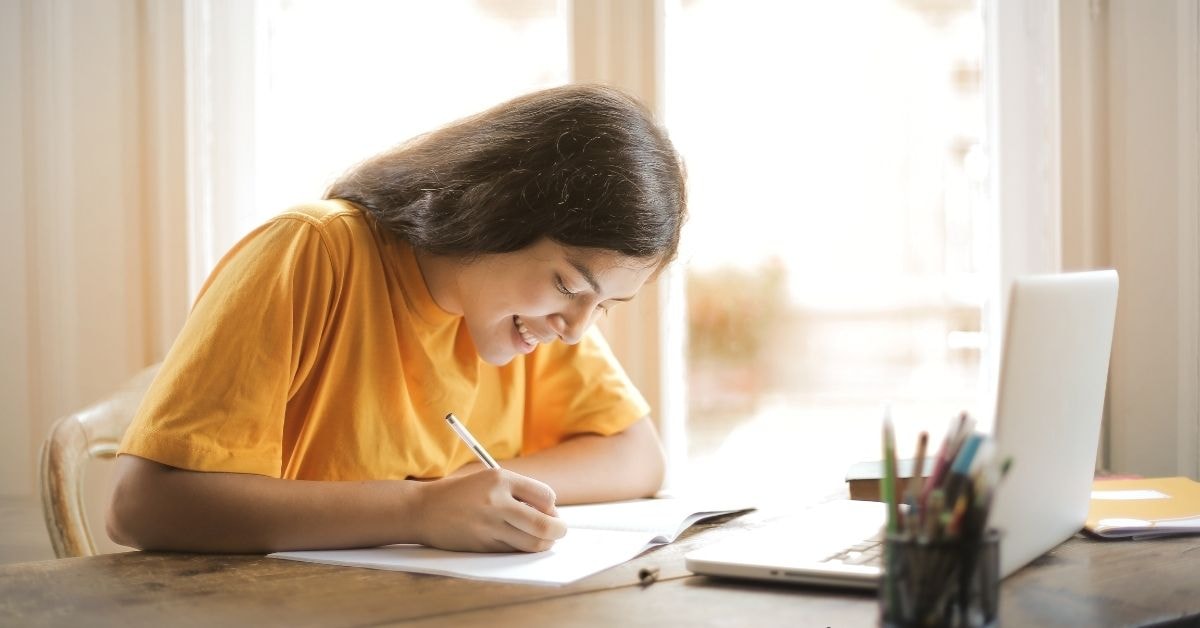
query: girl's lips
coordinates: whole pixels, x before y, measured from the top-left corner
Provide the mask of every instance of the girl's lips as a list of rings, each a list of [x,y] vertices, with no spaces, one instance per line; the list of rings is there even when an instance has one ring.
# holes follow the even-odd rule
[[[527,354],[533,351],[536,347],[538,343],[537,338],[531,335],[518,316],[513,315],[513,331],[515,338],[515,343],[518,350],[523,354]]]
[[[518,314],[514,315],[513,319],[516,327],[523,340],[530,345],[544,344],[548,341],[542,339],[530,331]]]

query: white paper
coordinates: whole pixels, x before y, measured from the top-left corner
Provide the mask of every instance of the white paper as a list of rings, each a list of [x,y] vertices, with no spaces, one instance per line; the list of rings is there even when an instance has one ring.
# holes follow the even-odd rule
[[[651,499],[560,507],[559,514],[569,528],[587,528],[652,533],[652,538],[661,537],[663,542],[673,541],[682,531],[701,519],[743,509],[744,507],[714,508],[710,505],[706,507],[694,500],[679,498]]]
[[[318,563],[432,574],[466,578],[530,584],[563,585],[632,559],[648,548],[673,541],[681,532],[697,520],[742,509],[696,511],[695,502],[675,499],[655,499],[592,505],[559,507],[559,515],[568,525],[567,535],[547,551],[538,553],[488,553],[456,552],[415,545],[394,545],[367,549],[281,552],[270,554],[270,557]]]
[[[1166,499],[1170,497],[1168,495],[1155,490],[1143,489],[1145,490],[1093,490],[1091,493],[1091,500],[1133,500]]]
[[[1129,537],[1136,539],[1146,539],[1161,536],[1200,532],[1200,517],[1187,517],[1183,518],[1158,520],[1153,522],[1139,519],[1123,518],[1107,518],[1099,520],[1094,531],[1101,536],[1114,538]]]

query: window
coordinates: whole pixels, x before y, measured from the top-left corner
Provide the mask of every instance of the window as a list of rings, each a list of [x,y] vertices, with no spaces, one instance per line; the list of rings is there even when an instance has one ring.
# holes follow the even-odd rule
[[[219,256],[243,233],[293,202],[312,199],[352,163],[390,145],[516,94],[566,82],[582,57],[596,67],[586,76],[640,89],[665,105],[665,122],[689,165],[691,213],[680,258],[689,283],[689,467],[701,484],[739,468],[765,479],[791,468],[785,481],[823,492],[840,485],[848,461],[877,457],[880,405],[891,400],[903,455],[923,428],[937,435],[959,409],[986,410],[988,338],[1000,284],[996,266],[1046,271],[1046,260],[1013,265],[1014,253],[996,248],[998,208],[987,164],[996,146],[984,149],[985,107],[1013,115],[1008,134],[1038,139],[1021,122],[1053,112],[1017,106],[1038,90],[1035,84],[998,89],[984,65],[985,7],[996,13],[1000,5],[979,0],[881,0],[852,4],[670,0],[647,12],[642,5],[584,0],[485,0],[420,3],[261,0],[253,4],[253,55],[222,55],[222,34],[216,31],[206,51],[216,67],[256,58],[253,80],[213,89],[214,108],[242,91],[253,91],[252,167],[231,166],[229,149],[211,150],[209,180],[253,179],[194,202],[214,216],[236,215],[238,227],[195,225],[193,231],[220,235],[199,248]],[[661,354],[637,348],[621,357],[644,390],[673,388],[681,368],[664,372]],[[1049,185],[1021,180],[1022,168],[1008,168],[1009,187],[1041,195],[1014,210],[1039,229],[1057,215]],[[1022,10],[1039,11],[1034,23],[1050,23],[1049,10],[1031,2],[985,23],[1009,38],[1000,51],[1042,50],[1019,38]],[[633,346],[663,345],[669,323],[642,312],[626,332]],[[219,124],[230,116],[214,115],[214,142],[243,136]],[[1010,141],[1008,152],[1048,159],[1040,144],[1018,152]],[[194,259],[191,267],[197,287],[211,267]],[[229,17],[213,20],[217,27],[247,22]],[[659,31],[658,10],[665,10],[665,33]],[[658,74],[657,52],[665,55],[665,68]],[[996,93],[1014,94],[997,107]]]
[[[246,233],[293,204],[318,199],[331,182],[356,163],[386,148],[522,93],[564,83],[568,75],[566,12],[557,0],[450,0],[434,3],[357,0],[336,3],[313,0],[259,0],[255,2],[199,2],[186,4],[189,118],[189,294],[195,294],[220,257]]]
[[[901,452],[911,454],[918,430],[929,429],[936,443],[951,416],[963,409],[975,411],[980,387],[981,309],[987,280],[977,257],[984,231],[984,102],[981,87],[984,24],[975,2],[883,1],[868,3],[754,3],[689,0],[668,15],[666,38],[666,117],[672,136],[688,162],[691,214],[680,259],[686,265],[688,298],[688,401],[690,480],[707,486],[732,472],[786,484],[792,498],[803,489],[826,494],[840,487],[849,462],[878,458],[881,403],[891,401]]]
[[[244,217],[243,233],[291,204],[319,198],[333,180],[352,165],[386,148],[522,93],[567,82],[566,16],[556,0],[458,0],[442,2],[271,0],[259,5],[256,141],[256,215]]]

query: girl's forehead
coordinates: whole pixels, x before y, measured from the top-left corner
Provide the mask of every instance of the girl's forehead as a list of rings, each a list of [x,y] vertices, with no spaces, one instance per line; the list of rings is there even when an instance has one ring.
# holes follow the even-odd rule
[[[593,272],[601,272],[614,269],[619,269],[639,271],[643,269],[657,267],[657,260],[630,256],[614,250],[566,246],[557,243],[553,243],[558,249],[563,259],[570,263],[577,263],[587,265]]]

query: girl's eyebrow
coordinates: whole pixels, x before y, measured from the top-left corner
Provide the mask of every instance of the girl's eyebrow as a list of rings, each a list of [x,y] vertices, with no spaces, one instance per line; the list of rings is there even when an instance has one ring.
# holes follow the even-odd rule
[[[589,285],[592,291],[597,294],[601,294],[601,289],[595,275],[590,268],[581,261],[568,256],[567,261],[585,280]],[[620,298],[611,298],[606,300],[622,302],[627,302],[632,300],[634,296]]]

